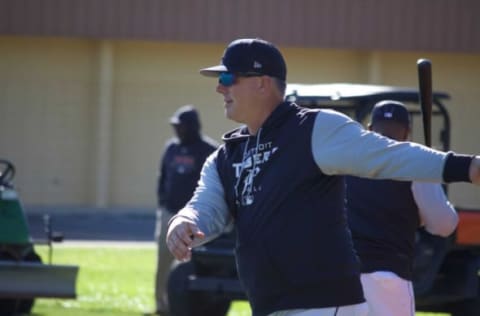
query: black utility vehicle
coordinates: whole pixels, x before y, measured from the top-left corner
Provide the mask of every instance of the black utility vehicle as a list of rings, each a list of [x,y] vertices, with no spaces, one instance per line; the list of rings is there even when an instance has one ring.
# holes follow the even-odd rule
[[[416,255],[414,270],[414,285],[417,311],[447,312],[454,316],[480,316],[479,276],[480,262],[480,210],[466,209],[456,205],[460,220],[457,230],[450,238],[444,238],[433,236],[420,229],[417,234]],[[230,232],[203,246],[193,250],[191,262],[178,264],[171,272],[168,288],[170,306],[173,316],[202,315],[225,315],[232,300],[241,300],[245,297],[237,277],[233,250],[235,245],[234,232]],[[412,123],[413,140],[423,143],[423,131],[419,101],[418,89],[388,86],[340,83],[338,84],[288,84],[286,99],[302,106],[313,108],[330,108],[344,113],[362,123],[367,123],[373,105],[378,101],[387,99],[400,101],[406,104],[412,115]],[[443,151],[450,150],[450,118],[444,102],[451,97],[446,93],[435,91],[433,95],[432,126],[432,146]]]

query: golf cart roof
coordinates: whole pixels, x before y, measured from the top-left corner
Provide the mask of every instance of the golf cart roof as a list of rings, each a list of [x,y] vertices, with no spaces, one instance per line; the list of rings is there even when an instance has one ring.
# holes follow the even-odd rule
[[[364,122],[368,117],[374,105],[378,102],[384,100],[396,100],[404,103],[412,116],[416,116],[421,115],[421,109],[419,105],[419,88],[379,85],[344,83],[312,84],[303,84],[293,83],[287,85],[285,101],[294,102],[301,106],[312,108],[328,108],[336,110],[348,115],[359,122]],[[450,120],[448,112],[443,102],[451,98],[448,93],[437,91],[432,92],[432,117],[440,117],[442,126],[439,137],[444,151],[449,150],[450,138]]]
[[[371,99],[378,100],[389,99],[398,100],[404,102],[418,102],[419,97],[417,88],[378,85],[343,83],[315,84],[303,84],[293,83],[287,85],[287,89],[286,93],[287,97],[292,97],[296,100],[303,99],[331,100],[362,99]],[[433,100],[448,99],[451,98],[447,93],[436,91],[433,94]]]

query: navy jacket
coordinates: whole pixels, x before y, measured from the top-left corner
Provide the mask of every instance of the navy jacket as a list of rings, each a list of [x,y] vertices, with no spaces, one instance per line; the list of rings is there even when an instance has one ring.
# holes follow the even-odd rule
[[[414,256],[415,233],[420,224],[419,212],[411,190],[412,183],[407,181],[375,180],[348,176],[346,180],[347,188],[347,213],[349,224],[352,234],[355,248],[360,258],[362,271],[366,273],[377,271],[392,271],[404,279],[411,280]]]
[[[157,187],[157,198],[158,206],[170,212],[175,213],[185,205],[192,196],[198,181],[203,163],[206,159],[216,148],[215,143],[207,138],[203,138],[199,135],[192,141],[185,144],[180,143],[177,138],[172,139],[167,143],[166,148],[160,163]]]

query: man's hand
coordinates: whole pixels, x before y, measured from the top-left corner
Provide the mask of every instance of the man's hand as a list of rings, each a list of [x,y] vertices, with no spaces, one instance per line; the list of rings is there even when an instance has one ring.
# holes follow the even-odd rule
[[[200,231],[196,224],[184,218],[176,217],[170,224],[168,229],[166,242],[168,248],[174,257],[178,260],[183,261],[187,261],[191,259],[191,250],[193,242],[195,238],[202,239],[205,237],[204,233]]]
[[[470,165],[469,173],[470,177],[470,181],[471,180],[473,184],[480,185],[480,156],[475,156]]]

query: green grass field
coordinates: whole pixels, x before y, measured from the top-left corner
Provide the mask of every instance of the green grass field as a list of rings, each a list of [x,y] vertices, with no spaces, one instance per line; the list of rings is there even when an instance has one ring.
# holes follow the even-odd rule
[[[154,281],[156,249],[153,244],[145,246],[97,246],[93,243],[82,247],[65,245],[55,246],[53,253],[53,264],[73,264],[81,266],[77,282],[77,300],[67,299],[63,300],[57,299],[36,299],[33,311],[33,315],[58,316],[138,316],[154,309]],[[247,316],[251,314],[247,302],[234,302],[228,316]],[[45,262],[47,257],[47,248],[42,245],[35,248]]]
[[[81,266],[77,282],[77,299],[73,300],[67,299],[63,300],[57,299],[37,299],[33,309],[33,314],[39,316],[139,316],[146,312],[154,310],[154,302],[153,298],[154,292],[155,250],[153,243],[145,246],[96,245],[92,243],[84,246],[72,246],[67,244],[55,246],[53,253],[53,264],[73,264]],[[230,309],[228,316],[247,316],[251,315],[248,303],[244,302],[235,302]],[[47,257],[47,247],[37,245],[36,249],[45,261]],[[418,316],[446,316],[449,314],[417,313]]]

